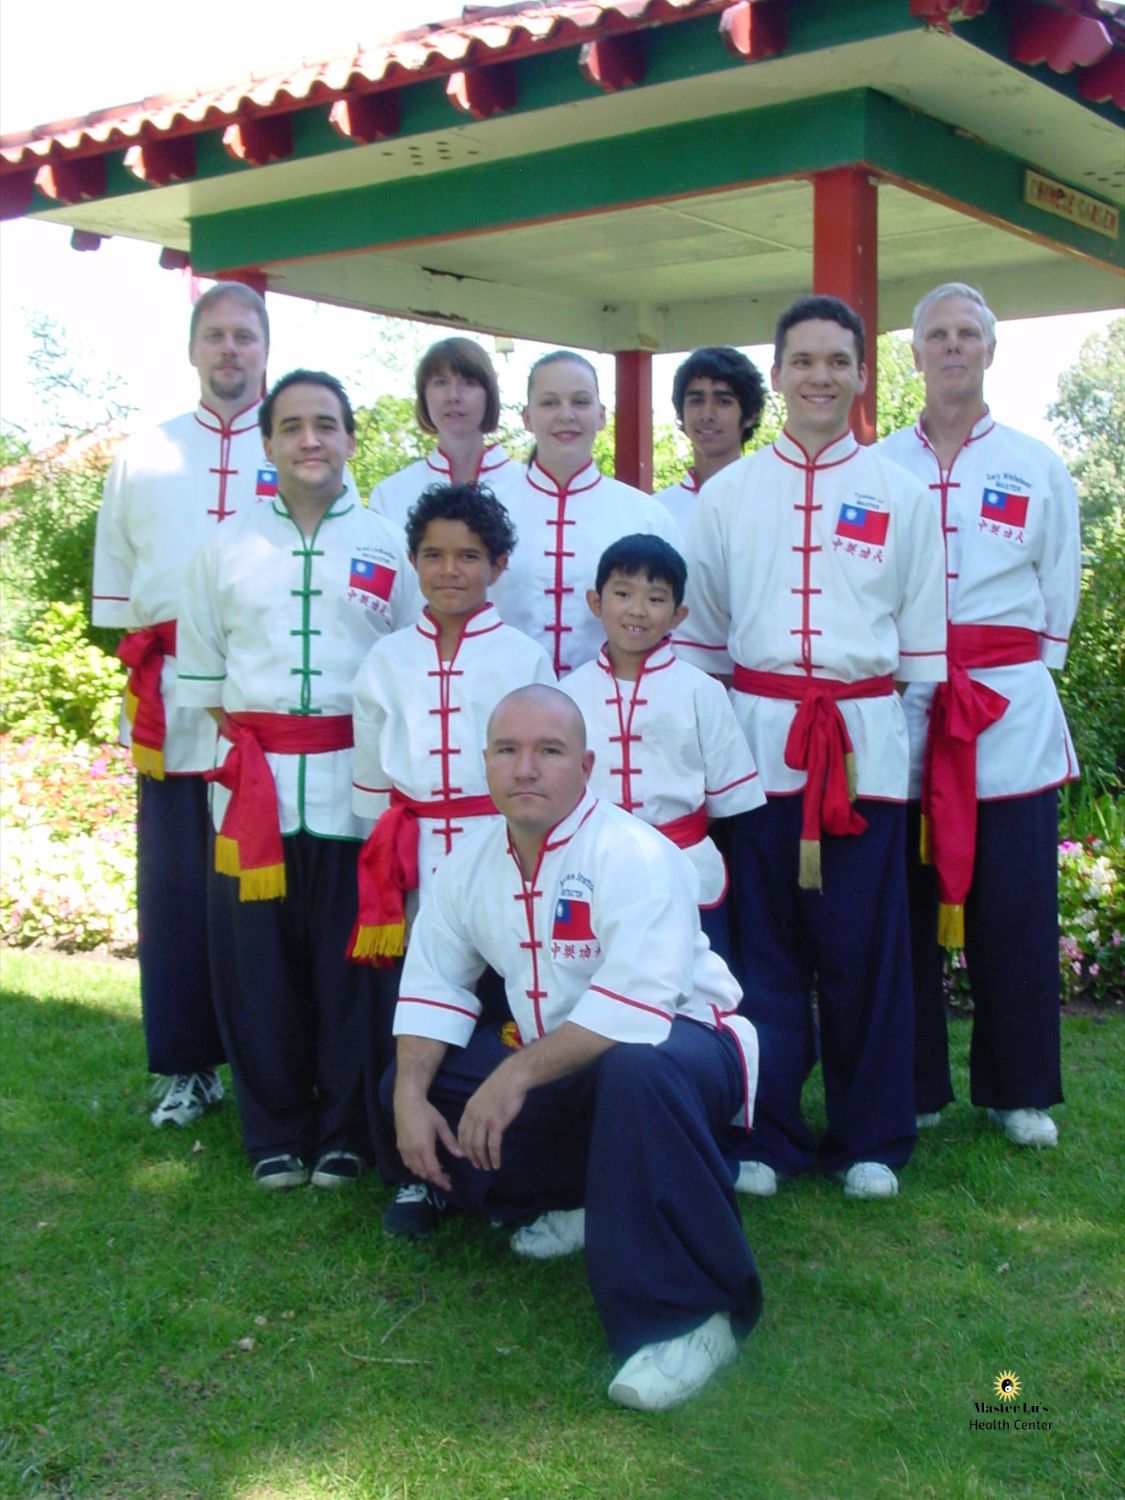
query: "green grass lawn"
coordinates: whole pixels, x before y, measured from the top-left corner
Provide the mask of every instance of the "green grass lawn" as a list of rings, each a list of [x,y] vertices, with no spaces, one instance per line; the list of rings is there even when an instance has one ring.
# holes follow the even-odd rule
[[[744,1201],[744,1221],[765,1281],[766,1312],[736,1366],[680,1411],[650,1417],[616,1409],[604,1396],[612,1368],[578,1258],[543,1266],[518,1261],[489,1226],[455,1219],[422,1245],[383,1241],[378,1222],[387,1194],[367,1181],[356,1192],[267,1194],[251,1184],[231,1103],[190,1131],[152,1130],[133,967],[7,952],[2,956],[3,1348],[0,1495],[170,1500],[191,1496],[270,1500],[349,1496],[377,1500],[557,1500],[586,1497],[706,1500],[1121,1496],[1125,1483],[1121,1441],[1122,1101],[1125,1023],[1119,1015],[1064,1020],[1065,1107],[1059,1110],[1061,1149],[1039,1153],[1013,1148],[964,1103],[923,1138],[896,1201],[858,1204],[824,1181],[787,1184],[774,1200]],[[999,1404],[992,1385],[1000,1370],[1016,1371],[1023,1388],[1008,1430],[971,1430],[975,1402]],[[967,1025],[954,1024],[958,1084],[964,1091]]]

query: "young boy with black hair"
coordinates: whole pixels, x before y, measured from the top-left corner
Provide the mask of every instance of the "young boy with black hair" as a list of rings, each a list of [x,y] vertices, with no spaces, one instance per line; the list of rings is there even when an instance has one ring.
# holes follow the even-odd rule
[[[685,616],[686,563],[665,540],[650,534],[630,534],[613,543],[600,557],[594,588],[587,591],[587,604],[607,634],[597,658],[576,670],[560,685],[582,710],[595,760],[589,786],[594,792],[659,829],[689,856],[699,876],[698,900],[704,929],[717,951],[726,953],[726,869],[722,855],[708,834],[708,820],[749,811],[766,801],[752,756],[721,683],[673,656],[669,635]]]
[[[486,594],[506,566],[517,539],[506,510],[490,492],[469,484],[434,486],[411,507],[406,524],[407,547],[426,605],[417,623],[383,639],[362,664],[354,686],[355,769],[352,801],[357,815],[378,818],[360,859],[360,916],[350,956],[376,961],[398,957],[404,950],[404,893],[424,886],[459,836],[480,817],[496,815],[486,788],[482,757],[488,716],[505,693],[531,682],[554,683],[554,674],[543,648],[521,632],[503,623]]]
[[[488,490],[466,484],[434,486],[409,510],[405,530],[408,553],[426,604],[416,624],[386,637],[362,664],[354,685],[355,756],[352,801],[357,815],[379,819],[359,858],[359,913],[348,956],[381,966],[392,966],[404,951],[408,913],[412,917],[435,872],[461,836],[497,814],[487,790],[483,755],[488,719],[496,704],[513,689],[532,683],[555,684],[554,671],[541,645],[502,621],[486,593],[505,568],[517,538],[505,507]],[[426,1232],[439,1208],[430,1189],[413,1181],[401,1182],[402,1168],[389,1142],[380,1135],[376,1099],[379,1078],[392,1055],[390,1031],[392,1006],[373,1020],[368,1067],[369,1116],[383,1178],[401,1183],[383,1222],[388,1232],[413,1236]],[[480,994],[490,1012],[506,1013],[501,986],[486,974]]]

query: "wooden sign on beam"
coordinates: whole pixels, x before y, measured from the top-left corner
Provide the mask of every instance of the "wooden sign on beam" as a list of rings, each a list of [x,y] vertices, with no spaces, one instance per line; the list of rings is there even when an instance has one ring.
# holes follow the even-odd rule
[[[1024,176],[1024,201],[1030,205],[1114,240],[1118,239],[1120,214],[1117,207],[1089,195],[1068,185],[1049,178],[1031,169],[1026,169]]]

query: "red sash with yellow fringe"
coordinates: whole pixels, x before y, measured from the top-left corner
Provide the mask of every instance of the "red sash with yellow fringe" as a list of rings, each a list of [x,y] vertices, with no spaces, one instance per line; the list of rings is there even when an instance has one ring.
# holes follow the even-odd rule
[[[380,817],[361,849],[358,861],[358,916],[347,946],[347,958],[385,968],[405,952],[405,892],[418,888],[419,819],[457,820],[496,814],[497,809],[488,794],[429,801],[416,800],[393,788],[390,806]]]
[[[232,793],[215,844],[215,869],[220,873],[238,877],[240,901],[280,899],[286,894],[285,868],[276,787],[265,754],[318,754],[350,748],[354,743],[351,715],[319,716],[242,712],[224,715],[220,733],[232,744],[222,764],[206,772],[204,777],[225,787]]]
[[[801,889],[822,889],[821,860],[821,831],[839,836],[860,835],[867,827],[867,821],[853,808],[856,792],[854,749],[837,701],[890,696],[894,690],[893,676],[870,677],[849,682],[757,671],[735,665],[733,683],[735,690],[768,698],[798,701],[800,706],[791,725],[784,752],[785,763],[792,769],[805,771],[798,883]]]
[[[162,668],[165,658],[176,655],[176,621],[169,620],[127,633],[119,644],[116,655],[129,669],[124,698],[125,714],[131,729],[131,758],[138,772],[157,780],[164,779],[164,747],[166,732],[166,718],[161,689]]]
[[[982,732],[1002,717],[1010,703],[1006,697],[969,676],[969,669],[1018,665],[1039,660],[1038,633],[1022,627],[950,624],[948,628],[948,679],[937,686],[932,703],[924,758],[920,857],[923,863],[935,865],[939,890],[938,943],[953,950],[964,946],[964,904],[971,886],[975,857],[977,810],[977,740]]]

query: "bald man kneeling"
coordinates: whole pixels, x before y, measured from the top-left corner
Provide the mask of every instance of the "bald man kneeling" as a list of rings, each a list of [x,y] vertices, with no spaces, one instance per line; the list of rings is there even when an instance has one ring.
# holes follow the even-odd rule
[[[657,831],[591,794],[584,724],[573,702],[554,688],[533,685],[503,698],[490,720],[485,758],[489,791],[503,817],[464,840],[442,866],[412,933],[396,1011],[397,1061],[384,1080],[382,1095],[405,1167],[424,1187],[430,1211],[459,1206],[516,1226],[512,1249],[541,1260],[584,1248],[591,1286],[610,1345],[623,1364],[608,1389],[611,1400],[642,1410],[666,1409],[690,1398],[727,1362],[761,1313],[760,1283],[718,1141],[732,1119],[748,1126],[757,1074],[757,1036],[736,1010],[740,989],[700,932],[693,866]],[[503,976],[515,1026],[480,1025],[474,986],[488,964]]]

